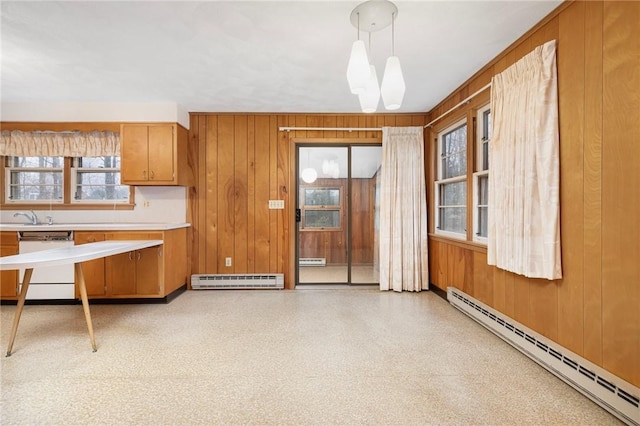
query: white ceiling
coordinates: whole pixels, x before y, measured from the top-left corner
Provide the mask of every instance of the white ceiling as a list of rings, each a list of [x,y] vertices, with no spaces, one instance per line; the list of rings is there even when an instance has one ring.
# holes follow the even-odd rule
[[[73,1],[3,1],[1,5],[1,37],[2,41],[1,96],[3,102],[174,102],[191,112],[360,112],[357,97],[350,94],[345,74],[351,45],[356,37],[356,29],[350,24],[349,15],[359,1],[174,1],[164,2],[142,1],[115,2]],[[395,28],[395,50],[402,63],[407,90],[401,112],[425,112],[429,110],[557,6],[561,1],[396,1],[398,12]],[[380,77],[391,50],[391,28],[372,33],[372,59]]]

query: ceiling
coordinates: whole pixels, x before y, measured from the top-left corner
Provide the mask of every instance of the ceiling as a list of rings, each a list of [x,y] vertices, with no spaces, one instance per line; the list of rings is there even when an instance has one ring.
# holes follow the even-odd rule
[[[164,2],[142,1],[116,2],[75,1],[1,1],[1,31],[2,55],[1,102],[174,102],[190,112],[293,112],[360,113],[358,98],[350,93],[346,79],[348,56],[357,32],[348,18],[359,1],[172,1]],[[395,51],[402,64],[407,91],[400,112],[427,112],[557,6],[561,1],[481,1],[396,1],[398,12],[395,27]],[[391,53],[391,32],[390,28],[372,33],[372,60],[381,79],[386,58]],[[385,112],[381,102],[377,112]],[[361,33],[365,41],[368,33]]]

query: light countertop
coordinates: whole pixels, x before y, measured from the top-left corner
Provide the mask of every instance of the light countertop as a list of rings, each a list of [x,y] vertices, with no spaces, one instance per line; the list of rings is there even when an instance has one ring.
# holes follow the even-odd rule
[[[118,223],[55,223],[51,225],[43,224],[34,225],[22,223],[0,223],[0,231],[46,231],[48,230],[65,231],[159,231],[183,228],[192,226],[188,223],[134,223],[132,222]]]
[[[0,258],[0,270],[10,270],[24,268],[32,268],[77,263],[113,255],[155,246],[162,245],[163,240],[137,240],[133,241],[105,241],[66,247],[57,248],[35,252],[6,256]]]

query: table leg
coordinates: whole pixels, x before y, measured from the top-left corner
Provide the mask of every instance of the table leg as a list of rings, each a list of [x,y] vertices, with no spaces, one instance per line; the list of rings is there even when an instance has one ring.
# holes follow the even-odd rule
[[[93,352],[97,352],[97,347],[95,341],[93,330],[91,317],[90,313],[87,293],[84,276],[82,268],[81,263],[75,263],[75,272],[77,283],[79,287],[83,308],[88,328],[91,343]]]
[[[6,355],[7,357],[11,356],[12,349],[17,331],[18,326],[21,315],[25,302],[27,292],[33,271],[33,267],[25,270],[23,281],[20,294],[18,299],[17,308],[14,317],[13,325],[9,343]]]

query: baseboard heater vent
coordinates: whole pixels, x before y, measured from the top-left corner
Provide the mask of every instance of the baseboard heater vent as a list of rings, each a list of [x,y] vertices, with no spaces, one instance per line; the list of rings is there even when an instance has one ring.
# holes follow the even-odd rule
[[[284,278],[283,274],[194,274],[191,278],[191,289],[284,289]]]
[[[326,258],[300,258],[299,261],[299,266],[326,266]]]
[[[640,389],[552,341],[540,335],[501,313],[493,309],[456,288],[448,287],[447,298],[452,305],[472,318],[574,388],[629,425],[640,426]]]

